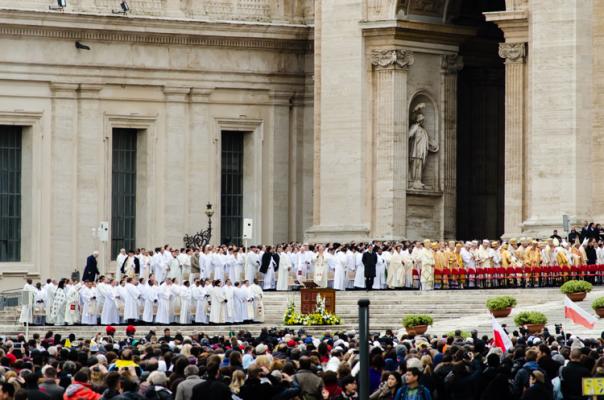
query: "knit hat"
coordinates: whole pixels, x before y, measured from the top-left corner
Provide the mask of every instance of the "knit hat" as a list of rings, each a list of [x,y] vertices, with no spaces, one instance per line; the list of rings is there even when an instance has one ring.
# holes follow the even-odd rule
[[[116,329],[112,326],[110,325],[106,327],[106,334],[109,335],[113,335],[116,331]]]
[[[132,325],[128,325],[126,329],[126,334],[130,335],[131,334],[135,334],[136,330],[136,328]]]

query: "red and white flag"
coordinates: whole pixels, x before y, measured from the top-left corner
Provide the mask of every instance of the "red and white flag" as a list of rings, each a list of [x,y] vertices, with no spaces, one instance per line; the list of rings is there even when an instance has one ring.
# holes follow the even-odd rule
[[[494,345],[500,348],[505,353],[510,349],[514,347],[509,337],[504,330],[497,320],[493,316],[492,320],[493,336]]]
[[[565,296],[564,303],[564,310],[565,318],[571,319],[575,324],[579,324],[587,328],[592,329],[594,328],[596,322],[596,318],[592,315],[574,303],[569,298]]]

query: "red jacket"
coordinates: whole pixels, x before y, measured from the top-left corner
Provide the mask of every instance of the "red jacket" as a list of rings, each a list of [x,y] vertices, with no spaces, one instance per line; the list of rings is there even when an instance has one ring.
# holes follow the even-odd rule
[[[97,400],[101,398],[101,394],[95,392],[91,389],[89,384],[80,382],[75,382],[67,387],[63,396],[63,400]]]

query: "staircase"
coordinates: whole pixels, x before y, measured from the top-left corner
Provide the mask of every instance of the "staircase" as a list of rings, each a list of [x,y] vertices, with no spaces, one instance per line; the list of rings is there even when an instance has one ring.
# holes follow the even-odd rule
[[[498,320],[514,330],[513,316],[521,311],[528,310],[542,311],[548,316],[550,331],[554,331],[554,324],[562,323],[567,331],[586,336],[598,337],[604,328],[604,321],[598,321],[593,331],[574,325],[563,317],[563,296],[557,288],[540,288],[536,289],[517,289],[438,291],[427,292],[399,290],[389,291],[355,291],[337,292],[336,301],[336,313],[344,320],[341,326],[302,327],[308,331],[317,334],[329,332],[356,330],[358,322],[358,300],[367,297],[370,301],[370,330],[376,332],[392,329],[395,331],[401,328],[401,321],[404,315],[411,313],[431,314],[435,322],[428,332],[434,334],[442,334],[455,329],[478,329],[481,334],[491,334],[491,318],[484,305],[488,298],[501,295],[509,295],[517,298],[518,304],[510,317]],[[222,326],[176,326],[171,329],[188,335],[202,331],[211,335],[223,335],[229,332],[244,329],[256,334],[264,327],[281,327],[283,315],[289,301],[293,300],[299,308],[299,292],[266,292],[264,297],[265,315],[265,324]],[[0,313],[0,332],[5,335],[13,335],[24,331],[24,327],[17,325],[20,309],[16,307],[5,307]],[[94,326],[75,326],[73,327],[31,327],[29,331],[43,333],[50,329],[62,333],[73,332],[79,337],[91,337],[102,328]],[[590,304],[593,299],[604,295],[604,289],[597,289],[588,295],[586,301],[577,304],[591,312]],[[138,332],[145,333],[153,327],[141,327]],[[157,331],[164,328],[154,327]],[[290,327],[297,330],[301,327]]]

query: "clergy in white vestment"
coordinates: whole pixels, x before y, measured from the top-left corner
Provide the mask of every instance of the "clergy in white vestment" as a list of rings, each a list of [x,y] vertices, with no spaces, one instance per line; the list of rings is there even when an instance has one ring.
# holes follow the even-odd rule
[[[243,308],[242,314],[243,322],[249,322],[253,321],[254,317],[254,295],[250,286],[249,281],[243,280],[241,287],[241,296],[246,299]]]
[[[178,257],[182,270],[182,281],[186,280],[190,281],[191,277],[190,278],[191,272],[191,261],[192,249],[186,249],[182,248]]]
[[[401,259],[402,265],[401,276],[402,276],[399,280],[402,286],[408,288],[413,288],[413,260],[410,253],[408,249],[404,249],[401,253]]]
[[[263,292],[262,289],[257,283],[257,281],[253,281],[255,282],[250,286],[251,293],[253,297],[254,311],[253,317],[253,321],[258,322],[264,322]]]
[[[377,252],[376,274],[373,285],[373,289],[384,289],[386,286],[386,261],[384,257],[384,254],[381,247],[378,247]]]
[[[173,295],[170,302],[170,317],[171,315],[170,322],[173,323],[178,323],[181,307],[181,300],[180,295],[181,289],[181,285],[180,285],[173,281],[171,288]]]
[[[162,249],[158,247],[153,255],[150,262],[151,270],[157,282],[161,283],[165,280],[166,276],[166,265],[163,257],[161,253]]]
[[[126,283],[124,287],[125,298],[124,299],[124,313],[123,318],[125,322],[130,323],[135,322],[139,320],[138,300],[140,296],[139,289],[133,284],[138,282],[132,278],[127,278]]]
[[[327,265],[326,271],[330,271],[328,273],[328,286],[329,284],[329,277],[333,277],[335,270],[337,262],[337,260],[335,256],[335,250],[333,247],[329,247],[325,253],[324,252],[325,261]],[[332,282],[331,287],[333,287],[333,279]]]
[[[226,256],[224,260],[225,260],[225,269],[226,275],[232,282],[235,278],[235,250],[232,248],[228,248]]]
[[[277,281],[276,290],[281,291],[288,291],[288,283],[290,271],[292,270],[292,266],[291,259],[288,254],[291,249],[290,245],[287,245],[284,252],[279,253],[279,265],[277,271]],[[281,250],[280,246],[277,247],[277,253]]]
[[[120,249],[119,253],[116,258],[116,264],[115,279],[120,280],[122,275],[122,274],[121,270],[125,261],[127,257],[127,255],[126,251],[124,248]]]
[[[278,268],[279,258],[278,254],[272,252],[272,246],[267,246],[261,257],[261,266],[259,271],[263,274],[263,288],[266,290],[274,289],[275,287],[276,269]]]
[[[183,282],[183,284],[180,289],[180,296],[181,304],[180,309],[179,324],[190,324],[192,320],[191,308],[193,304],[193,300],[192,291],[188,280]]]
[[[144,305],[142,318],[143,322],[150,324],[154,322],[155,309],[157,308],[158,298],[158,287],[154,279],[150,278],[147,282],[142,289],[142,293],[144,300]]]
[[[215,280],[212,287],[209,291],[210,297],[210,315],[209,319],[210,323],[215,324],[225,323],[225,304],[226,300],[223,289],[221,281]]]
[[[346,267],[348,260],[346,253],[346,249],[338,249],[334,256],[334,273],[333,288],[336,290],[345,290],[347,285],[346,284]]]
[[[243,289],[243,285],[239,282],[235,282],[233,289],[234,310],[234,314],[233,323],[241,323],[246,320],[247,310],[246,306],[247,300],[245,296],[245,290]]]
[[[249,250],[246,255],[245,266],[245,280],[251,282],[256,279],[256,274],[258,271],[260,264],[260,259],[258,255],[258,248],[255,246],[251,246]]]
[[[363,254],[364,250],[364,246],[360,246],[358,250],[355,254],[355,270],[354,281],[353,285],[355,289],[365,289],[364,265],[362,261]]]
[[[84,325],[97,325],[97,291],[95,287],[93,287],[93,283],[89,281],[84,284],[80,291],[80,294],[82,306],[82,312],[81,323]]]
[[[170,310],[170,306],[171,300],[173,296],[172,283],[170,279],[166,279],[166,281],[159,287],[158,294],[158,308],[156,317],[155,322],[158,324],[169,324],[171,321]]]
[[[118,310],[117,297],[119,296],[118,287],[118,280],[111,280],[109,283],[103,282],[100,284],[98,290],[103,293],[104,300],[103,305],[101,316],[101,325],[108,325],[119,324],[120,320]]]
[[[226,256],[222,253],[222,249],[218,248],[215,252],[212,253],[210,259],[211,269],[213,273],[213,280],[224,280],[224,271]]]
[[[207,309],[207,291],[202,280],[197,279],[195,283],[195,287],[192,288],[192,297],[195,304],[195,311],[194,322],[198,324],[208,324]]]
[[[67,325],[74,325],[80,323],[81,318],[80,307],[80,294],[79,296],[80,284],[74,282],[66,287],[66,304],[65,315],[64,320]]]
[[[210,270],[209,261],[209,257],[206,250],[199,252],[199,276],[202,281],[202,284],[205,279],[209,278],[209,268]]]
[[[243,273],[245,262],[245,253],[243,248],[238,248],[234,253],[235,262],[234,267],[234,277],[231,278],[232,282],[241,282],[243,278]]]
[[[107,283],[108,281],[106,277],[105,276],[101,276],[97,279],[96,288],[96,303],[97,311],[96,309],[97,318],[101,316],[104,303],[105,299],[104,298],[105,292],[101,288],[102,285]]]
[[[395,288],[403,286],[402,281],[399,279],[402,277],[401,270],[403,269],[401,251],[401,245],[397,244],[394,248],[389,261],[387,271],[387,284],[388,288]]]
[[[176,248],[172,252],[172,258],[170,258],[168,265],[168,276],[176,285],[176,283],[180,284],[182,281],[182,266],[178,257],[179,252]]]
[[[65,286],[67,280],[61,280],[58,285],[55,291],[54,290],[53,303],[51,309],[50,319],[52,324],[59,326],[65,324],[65,316],[66,302],[67,298]]]
[[[35,286],[36,290],[34,298],[33,320],[33,324],[38,325],[45,325],[46,305],[46,293],[43,289],[39,281]]]
[[[24,323],[33,324],[33,311],[35,303],[35,297],[36,289],[33,285],[33,280],[28,278],[24,286],[21,298],[22,302],[22,306],[19,321],[20,324],[26,324]]]
[[[328,279],[328,266],[326,258],[326,253],[323,246],[319,244],[317,247],[317,253],[314,260],[314,276],[313,280],[318,287],[325,288],[327,287]]]
[[[224,296],[226,301],[225,306],[225,323],[231,323],[235,322],[235,311],[234,292],[234,288],[230,279],[227,279],[223,288]]]
[[[53,322],[51,314],[52,314],[52,309],[54,300],[54,296],[57,289],[57,285],[56,282],[50,279],[47,279],[47,282],[43,289],[45,293],[46,321],[47,324],[52,324]]]

